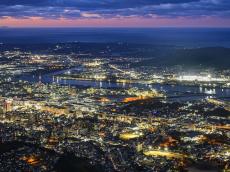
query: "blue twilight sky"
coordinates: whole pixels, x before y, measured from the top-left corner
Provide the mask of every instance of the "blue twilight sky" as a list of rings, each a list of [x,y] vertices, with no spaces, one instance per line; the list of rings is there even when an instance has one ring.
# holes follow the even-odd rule
[[[69,26],[95,26],[101,27],[108,26],[115,27],[113,26],[138,27],[165,26],[200,27],[230,27],[230,0],[0,0],[0,26],[16,26],[21,27],[26,26],[31,27],[36,26],[58,26],[62,27]]]

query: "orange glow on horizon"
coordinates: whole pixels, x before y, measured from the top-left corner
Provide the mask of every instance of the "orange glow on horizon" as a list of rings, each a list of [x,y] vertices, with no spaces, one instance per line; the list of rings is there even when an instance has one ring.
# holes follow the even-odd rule
[[[157,17],[153,18],[133,17],[109,18],[111,19],[105,18],[90,18],[68,19],[64,18],[56,19],[46,19],[39,17],[32,17],[23,19],[19,19],[10,17],[5,17],[0,19],[0,26],[17,27],[141,27],[197,27],[230,27],[230,21],[226,19],[214,18],[210,17],[196,18],[188,18],[180,17],[172,19],[173,18],[163,18]]]

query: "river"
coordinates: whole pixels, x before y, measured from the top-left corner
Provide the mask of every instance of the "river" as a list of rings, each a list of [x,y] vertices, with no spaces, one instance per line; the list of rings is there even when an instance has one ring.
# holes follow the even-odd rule
[[[195,86],[183,85],[178,85],[180,84],[174,85],[156,83],[154,84],[131,83],[121,83],[117,82],[101,81],[90,80],[70,79],[61,79],[54,76],[60,74],[67,72],[65,71],[67,70],[60,70],[62,71],[58,71],[47,74],[43,74],[42,76],[30,74],[24,74],[19,77],[20,80],[22,80],[30,82],[38,82],[40,81],[45,84],[54,83],[62,85],[67,85],[79,87],[84,87],[105,88],[113,88],[117,89],[122,88],[124,89],[133,87],[144,88],[151,88],[155,89],[159,91],[165,92],[167,96],[176,99],[181,100],[179,99],[188,100],[200,99],[208,97],[213,97],[226,100],[230,100],[230,89],[228,88],[212,88]],[[74,67],[73,69],[69,69],[72,70],[76,70]]]

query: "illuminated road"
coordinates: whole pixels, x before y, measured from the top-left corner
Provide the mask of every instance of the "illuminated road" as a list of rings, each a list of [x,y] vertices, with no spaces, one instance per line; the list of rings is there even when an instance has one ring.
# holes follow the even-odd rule
[[[185,158],[188,156],[178,153],[171,152],[156,150],[150,150],[152,151],[148,151],[144,152],[144,155],[149,156],[159,156],[171,158],[176,158],[178,159]]]
[[[113,65],[109,65],[109,67],[111,67],[113,69],[125,74],[129,74],[131,73],[120,69]]]
[[[124,133],[120,134],[119,138],[120,136],[120,139],[124,140],[128,140],[138,138],[144,135],[142,133],[138,133],[132,132],[134,133]]]

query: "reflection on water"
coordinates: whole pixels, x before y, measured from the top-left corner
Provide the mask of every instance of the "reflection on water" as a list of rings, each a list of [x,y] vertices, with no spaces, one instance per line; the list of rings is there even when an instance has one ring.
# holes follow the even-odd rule
[[[210,88],[205,88],[204,91],[207,95],[208,94],[215,95],[216,93],[216,89],[215,88],[209,89]]]
[[[169,96],[177,96],[177,98],[182,99],[197,99],[204,98],[208,96],[212,96],[220,98],[228,98],[229,100],[230,94],[230,89],[215,88],[211,88],[194,86],[176,85],[158,84],[151,84],[131,83],[133,84],[127,83],[121,83],[102,81],[79,80],[66,79],[63,79],[53,76],[59,74],[66,72],[64,71],[59,71],[49,74],[45,74],[40,78],[38,77],[40,76],[27,74],[28,75],[22,75],[19,80],[25,80],[31,82],[37,82],[41,81],[43,83],[55,83],[61,85],[69,85],[79,87],[85,87],[106,88],[128,88],[132,87],[147,88],[153,88],[164,92]]]

